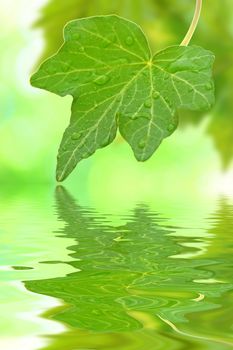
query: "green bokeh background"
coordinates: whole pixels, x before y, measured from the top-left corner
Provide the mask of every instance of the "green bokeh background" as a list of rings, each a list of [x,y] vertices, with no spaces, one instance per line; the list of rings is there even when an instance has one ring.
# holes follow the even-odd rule
[[[29,83],[30,76],[41,60],[54,52],[62,40],[62,28],[65,22],[75,17],[117,11],[141,24],[148,35],[151,43],[155,49],[180,42],[183,37],[192,17],[194,0],[89,0],[0,0],[1,45],[0,66],[0,145],[1,247],[0,280],[1,317],[0,327],[3,338],[1,347],[5,349],[34,349],[37,345],[36,335],[57,333],[62,334],[64,327],[56,322],[39,318],[39,314],[60,304],[56,299],[23,291],[21,281],[26,280],[62,277],[75,270],[64,262],[70,259],[68,247],[74,244],[73,237],[57,237],[57,231],[65,227],[65,222],[56,217],[54,199],[56,156],[59,143],[70,116],[71,97],[61,98],[52,94],[32,88]],[[214,51],[217,59],[215,68],[216,86],[216,106],[204,117],[186,115],[182,116],[179,128],[170,138],[166,139],[153,157],[143,164],[136,161],[130,148],[119,136],[111,146],[97,152],[90,158],[80,163],[65,184],[81,206],[91,205],[100,213],[110,213],[108,220],[112,226],[123,225],[126,220],[124,215],[132,210],[138,203],[145,202],[162,218],[160,223],[182,228],[177,235],[186,234],[189,241],[192,235],[201,239],[196,248],[208,258],[222,257],[223,264],[216,265],[216,274],[227,277],[230,245],[232,225],[232,204],[219,203],[219,198],[224,195],[233,195],[233,166],[232,162],[233,148],[233,64],[233,0],[205,0],[203,15],[193,41]],[[64,263],[56,265],[40,264],[44,260],[57,260],[57,256]],[[12,270],[11,266],[31,266],[34,270]],[[217,323],[214,327],[203,315],[205,323],[212,330],[221,329]],[[57,337],[63,350],[66,345],[66,338],[63,342]],[[228,299],[224,297],[225,307],[228,316]],[[198,315],[196,324],[199,328],[200,320]],[[30,318],[22,318],[26,313]],[[224,313],[222,319],[227,320]],[[190,230],[183,229],[191,226]]]
[[[102,1],[86,2],[77,0],[61,1],[49,1],[37,0],[30,2],[23,0],[11,0],[7,2],[2,0],[0,4],[0,18],[1,22],[0,91],[1,98],[0,111],[0,171],[1,191],[35,187],[45,184],[55,185],[55,171],[57,150],[64,130],[68,124],[70,115],[71,97],[61,98],[52,94],[32,88],[29,83],[30,74],[37,67],[41,57],[46,57],[57,48],[62,40],[62,27],[66,21],[79,16],[116,11],[131,19],[135,18],[142,26],[147,33],[154,48],[160,48],[182,40],[193,13],[194,1],[177,1],[177,8],[174,1],[122,1],[110,2]],[[89,159],[82,161],[66,182],[69,187],[86,196],[88,192],[100,198],[106,193],[116,202],[121,200],[123,194],[130,200],[136,201],[150,198],[158,190],[168,197],[173,193],[188,192],[212,195],[216,193],[233,193],[233,168],[231,158],[231,130],[233,126],[232,111],[227,103],[220,103],[224,97],[220,92],[224,91],[224,96],[230,95],[232,86],[230,67],[227,76],[225,69],[217,82],[217,101],[215,109],[200,120],[199,116],[182,116],[179,128],[171,137],[164,141],[160,148],[150,160],[142,164],[135,160],[131,149],[120,137],[109,147],[99,151]],[[233,34],[232,17],[226,9],[232,7],[231,1],[224,0],[221,6],[219,2],[206,0],[201,21],[193,42],[197,44],[203,44],[208,50],[216,48],[217,66],[221,71],[220,63],[228,64],[227,59],[231,60],[233,43],[229,40]],[[218,132],[218,141],[223,140],[224,146],[230,153],[226,156],[208,131],[217,110],[218,122],[214,124]],[[74,7],[75,2],[80,6]]]

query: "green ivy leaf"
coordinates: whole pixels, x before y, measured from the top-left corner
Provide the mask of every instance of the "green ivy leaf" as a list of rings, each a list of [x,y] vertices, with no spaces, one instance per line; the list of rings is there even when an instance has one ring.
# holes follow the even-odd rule
[[[159,50],[176,42],[180,41],[188,27],[190,18],[187,18],[187,13],[192,13],[194,5],[192,1],[179,1],[174,8],[174,0],[126,0],[92,0],[89,2],[85,0],[67,0],[63,3],[56,0],[50,0],[42,7],[38,21],[33,26],[42,30],[45,41],[44,49],[42,55],[38,60],[41,61],[50,56],[59,49],[63,40],[62,33],[62,29],[68,21],[80,18],[99,15],[108,15],[113,13],[126,18],[140,24],[147,36],[150,44],[153,49]],[[220,2],[214,2],[211,0],[205,0],[203,4],[202,18],[199,25],[198,30],[193,38],[193,42],[203,47],[207,47],[214,52],[217,58],[215,63],[214,76],[216,88],[216,98],[217,102],[208,117],[209,121],[209,126],[206,122],[206,131],[212,140],[221,159],[224,168],[229,167],[233,157],[233,116],[231,112],[233,108],[232,91],[233,72],[232,65],[233,56],[232,53],[233,32],[231,30],[231,25],[233,17],[233,3],[227,0],[223,0]],[[207,114],[202,111],[191,113],[187,111],[179,113],[180,127],[182,131],[182,125],[188,125],[192,124],[196,126]]]
[[[118,127],[122,136],[131,146],[138,161],[146,161],[154,152],[165,138],[173,133],[177,126],[177,108],[183,108],[193,110],[209,109],[214,101],[214,88],[212,78],[212,69],[214,58],[212,53],[196,46],[186,47],[176,46],[170,47],[152,56],[146,37],[140,28],[134,23],[114,15],[94,17],[73,21],[66,26],[64,35],[65,43],[57,54],[43,63],[38,72],[34,74],[31,80],[33,86],[45,89],[61,96],[70,94],[74,97],[70,126],[65,131],[58,156],[57,177],[58,181],[64,180],[81,160],[88,157],[98,149],[110,144],[115,138]]]

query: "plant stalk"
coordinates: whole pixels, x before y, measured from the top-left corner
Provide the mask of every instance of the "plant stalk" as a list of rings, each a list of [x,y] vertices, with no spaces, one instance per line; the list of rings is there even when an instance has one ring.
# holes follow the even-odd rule
[[[196,6],[194,16],[192,22],[188,31],[184,39],[181,44],[181,46],[188,46],[193,36],[199,21],[201,13],[202,7],[202,0],[196,0]]]

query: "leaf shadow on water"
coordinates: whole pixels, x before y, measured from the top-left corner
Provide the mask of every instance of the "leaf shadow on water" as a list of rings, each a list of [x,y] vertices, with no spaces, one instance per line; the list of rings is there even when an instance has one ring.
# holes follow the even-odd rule
[[[25,281],[25,287],[33,292],[57,298],[63,301],[63,305],[49,310],[43,316],[65,324],[68,328],[66,332],[46,337],[50,342],[44,349],[64,349],[68,350],[79,349],[193,349],[229,349],[230,344],[229,339],[221,330],[225,325],[215,322],[212,329],[205,325],[211,321],[211,312],[219,312],[223,297],[228,300],[227,294],[233,287],[228,281],[224,281],[224,250],[219,262],[213,253],[211,257],[197,255],[195,245],[202,244],[204,239],[177,235],[175,227],[163,225],[164,220],[146,205],[138,205],[130,214],[123,217],[125,224],[118,226],[112,224],[109,217],[98,214],[94,209],[81,207],[63,187],[58,187],[56,191],[56,212],[59,220],[66,224],[59,233],[60,238],[72,238],[76,243],[69,248],[73,260],[66,263],[74,267],[77,271],[62,277],[41,280]],[[213,216],[214,226],[209,232],[213,237],[217,229],[223,228],[228,231],[232,228],[233,220],[232,208],[223,199],[219,204],[221,209]],[[204,332],[198,325],[204,323]],[[227,311],[225,310],[221,316],[225,318]],[[225,224],[220,222],[223,218],[227,220]],[[225,217],[221,211],[229,212]]]

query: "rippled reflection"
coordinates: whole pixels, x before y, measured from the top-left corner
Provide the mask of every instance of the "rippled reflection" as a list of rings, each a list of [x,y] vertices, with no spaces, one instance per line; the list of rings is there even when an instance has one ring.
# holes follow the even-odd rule
[[[125,224],[121,226],[114,226],[108,217],[101,216],[93,210],[79,206],[73,198],[60,186],[56,192],[56,211],[58,218],[66,224],[59,234],[60,237],[73,238],[76,243],[68,249],[73,260],[66,263],[73,266],[77,271],[64,277],[30,281],[25,282],[25,286],[30,291],[61,299],[65,304],[61,307],[53,308],[43,316],[66,324],[68,328],[67,332],[50,337],[50,342],[46,349],[66,350],[83,349],[139,349],[230,349],[230,293],[232,289],[230,267],[231,253],[230,237],[233,227],[233,209],[224,199],[219,202],[219,211],[208,219],[210,228],[204,239],[189,236],[183,232],[179,234],[180,228],[166,227],[158,214],[145,205],[138,205],[130,215],[123,217]],[[208,246],[208,253],[196,254],[204,246]]]

